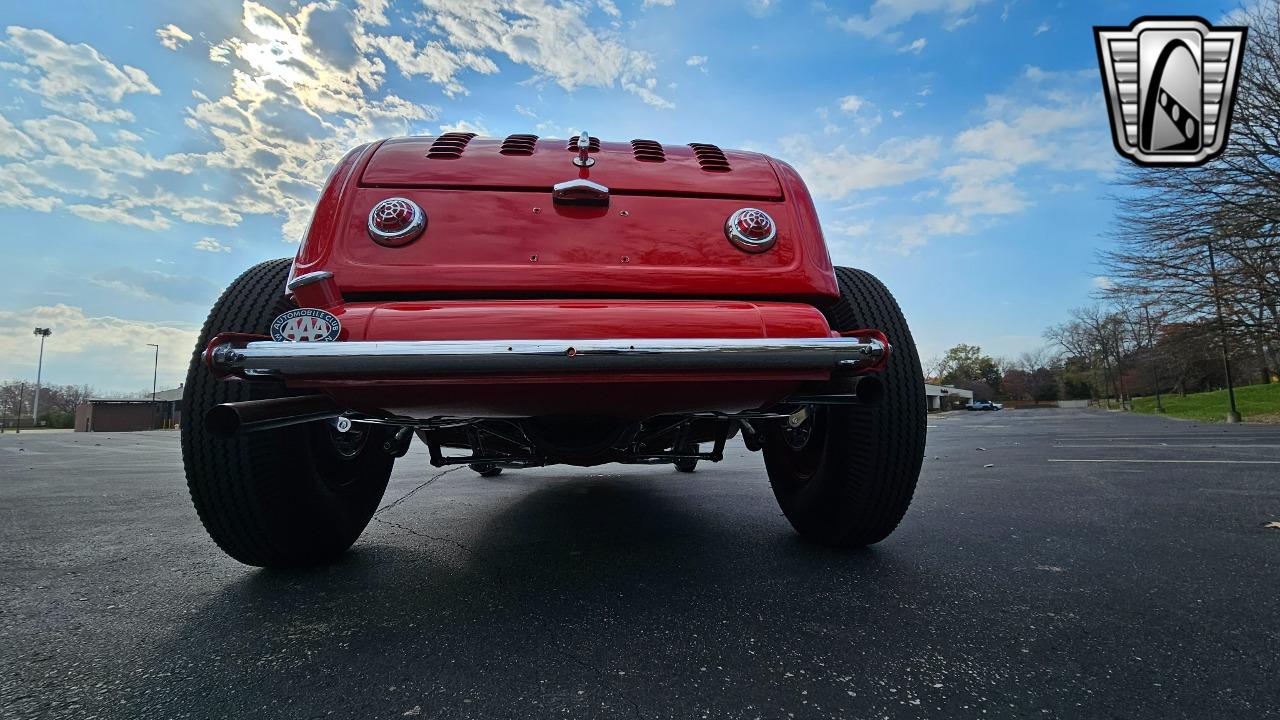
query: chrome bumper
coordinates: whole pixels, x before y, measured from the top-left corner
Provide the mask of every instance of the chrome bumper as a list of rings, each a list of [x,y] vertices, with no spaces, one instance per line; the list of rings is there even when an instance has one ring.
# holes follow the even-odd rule
[[[379,341],[293,342],[252,341],[239,346],[229,341],[211,346],[206,355],[214,372],[249,376],[320,377],[416,377],[524,373],[765,370],[828,371],[839,369],[860,370],[879,367],[891,348],[879,339],[860,337],[829,338],[525,340],[497,341]]]

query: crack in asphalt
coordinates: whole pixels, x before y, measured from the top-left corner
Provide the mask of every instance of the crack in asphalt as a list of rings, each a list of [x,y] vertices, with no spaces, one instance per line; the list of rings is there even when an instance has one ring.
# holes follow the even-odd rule
[[[456,547],[469,555],[474,556],[474,552],[464,544],[446,536],[435,536],[424,533],[394,522],[380,518],[375,515],[372,519],[377,522],[403,531],[414,536],[452,545]]]
[[[573,663],[595,675],[599,684],[608,692],[621,698],[631,707],[632,713],[636,718],[643,718],[637,702],[612,683],[609,675],[578,655],[564,648],[564,644],[559,635],[547,621],[539,619],[539,623],[554,641],[550,648]],[[476,553],[464,543],[445,536],[434,536],[392,521],[381,518],[380,514],[397,506],[448,473],[458,470],[460,466],[445,470],[433,476],[398,499],[378,509],[371,518],[375,522],[403,531],[414,536],[454,546],[472,558],[476,557]],[[500,569],[496,566],[481,564],[482,574],[488,576],[502,597],[509,593],[509,589]]]
[[[457,466],[442,471],[434,475],[398,499],[377,509],[374,514],[375,517],[380,514],[398,505],[414,495],[421,490],[430,485],[440,478],[461,468],[461,466]]]

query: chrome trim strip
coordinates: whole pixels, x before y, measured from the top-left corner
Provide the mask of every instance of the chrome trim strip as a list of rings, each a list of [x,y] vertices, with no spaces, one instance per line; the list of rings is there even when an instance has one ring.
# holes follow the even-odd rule
[[[328,271],[316,271],[299,276],[295,278],[287,284],[287,288],[291,291],[314,283],[333,278],[333,273]]]
[[[288,376],[389,377],[596,371],[713,370],[813,370],[857,369],[875,364],[888,349],[876,339],[838,338],[660,339],[425,341],[250,342],[240,348],[225,342],[209,352],[211,368],[220,373],[240,372],[246,375]]]

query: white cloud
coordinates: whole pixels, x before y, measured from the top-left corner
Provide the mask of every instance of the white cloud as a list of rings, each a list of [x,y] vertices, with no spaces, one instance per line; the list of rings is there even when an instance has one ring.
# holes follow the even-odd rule
[[[1051,24],[1046,20],[1041,22],[1033,32],[1033,36],[1037,36],[1041,34],[1045,33],[1051,30]]]
[[[136,321],[112,316],[89,316],[79,307],[58,304],[8,311],[0,310],[0,358],[5,359],[5,366],[0,372],[2,377],[35,376],[35,364],[31,349],[31,326],[51,327],[55,332],[46,345],[45,382],[64,384],[91,384],[101,391],[127,391],[151,386],[153,355],[144,343],[155,343],[160,346],[159,369],[162,387],[176,385],[183,377],[198,335],[198,328],[192,325]]]
[[[689,66],[700,67],[705,65],[708,58],[704,55],[693,55],[688,58],[685,64]]]
[[[927,45],[927,39],[922,37],[916,39],[909,43],[898,48],[898,52],[903,53],[910,52],[918,55]]]
[[[17,207],[39,212],[49,212],[61,206],[61,199],[55,196],[42,195],[38,194],[31,184],[21,180],[15,170],[22,166],[16,164],[0,166],[0,206]]]
[[[927,244],[930,238],[945,236],[966,234],[971,231],[970,221],[962,215],[951,213],[934,213],[904,222],[898,226],[896,233],[898,245],[892,249],[904,255],[909,254],[915,249]]]
[[[10,122],[4,115],[0,113],[0,157],[28,157],[38,149],[34,141]]]
[[[918,15],[941,13],[945,15],[952,24],[969,15],[972,9],[988,0],[876,0],[865,15],[853,15],[836,21],[839,26],[849,31],[868,37],[875,37],[883,34],[892,35],[891,31]]]
[[[78,96],[104,98],[118,103],[125,95],[137,93],[160,94],[159,90],[144,71],[128,65],[118,66],[103,58],[97,50],[85,44],[68,44],[43,30],[9,26],[6,30],[8,38],[2,45],[24,56],[25,63],[37,77],[34,81],[23,79],[18,81],[19,86],[45,97]]]
[[[1105,290],[1114,287],[1114,282],[1109,276],[1101,275],[1099,276],[1095,276],[1092,280],[1092,285],[1097,289]]]
[[[128,265],[101,272],[88,279],[92,284],[146,300],[170,303],[191,303],[203,306],[211,304],[220,289],[203,276],[177,275],[157,270],[139,269]]]
[[[96,134],[87,126],[77,121],[56,115],[37,119],[28,120],[23,123],[23,128],[30,137],[40,140],[46,147],[55,152],[69,152],[70,142],[92,143],[97,140]]]
[[[163,230],[172,226],[172,222],[157,211],[151,211],[150,216],[142,216],[131,213],[128,209],[117,205],[72,204],[66,208],[76,215],[85,219],[98,222],[105,222],[127,226],[132,226],[150,230]]]
[[[832,122],[830,109],[826,107],[820,107],[815,110],[816,114],[823,123],[822,131],[824,135],[832,136],[840,134],[844,132],[844,128]]]
[[[1098,134],[1090,131],[1096,127],[1097,107],[1092,91],[1081,92],[1055,86],[1041,90],[1032,96],[991,95],[987,98],[986,115],[993,119],[959,133],[955,140],[955,147],[963,152],[985,156],[1019,165],[1041,162],[1057,168],[1105,171],[1111,167],[1111,152],[1089,152],[1079,153],[1069,152],[1066,147],[1086,145]]]
[[[441,41],[430,41],[419,49],[411,39],[398,36],[378,36],[369,38],[369,43],[380,50],[395,63],[404,77],[409,78],[420,75],[426,76],[430,81],[442,85],[447,95],[467,94],[465,87],[457,77],[462,71],[469,69],[484,74],[496,73],[499,69],[488,57],[472,52],[455,52],[447,49]]]
[[[390,0],[357,0],[355,14],[358,20],[363,24],[377,26],[386,26],[390,22],[386,15],[386,13],[390,6]]]
[[[914,139],[896,138],[883,143],[869,152],[850,151],[845,145],[830,147],[823,145],[815,146],[810,138],[802,136],[790,136],[781,140],[783,158],[795,163],[812,191],[817,196],[829,199],[842,199],[856,191],[882,187],[896,186],[927,176],[932,168],[932,162],[941,148],[941,143],[937,137],[926,137]]]
[[[983,113],[988,119],[956,134],[951,148],[961,156],[943,169],[939,176],[950,185],[944,199],[962,218],[1020,213],[1034,202],[1029,186],[1041,191],[1045,182],[1029,185],[1024,179],[1024,168],[1033,167],[1062,172],[1108,173],[1114,165],[1113,153],[1096,130],[1096,92],[1080,73],[1048,73],[1033,66],[1025,69],[1022,82],[1015,86],[1017,93],[988,96]]]
[[[535,71],[537,78],[551,81],[570,91],[583,87],[622,87],[655,107],[668,108],[673,105],[646,85],[656,66],[651,54],[626,47],[612,34],[591,28],[585,20],[586,8],[572,4],[554,4],[541,0],[492,0],[486,3],[462,2],[455,0],[421,0],[428,11],[428,26],[456,49],[475,52],[496,52]]]
[[[231,252],[231,247],[223,244],[214,238],[210,237],[204,237],[193,245],[194,249],[212,253],[227,253]]]
[[[852,116],[861,134],[867,135],[881,123],[883,118],[881,112],[877,110],[874,104],[857,95],[848,95],[836,100],[840,111],[846,115]],[[826,108],[819,108],[819,114],[827,125],[826,134],[836,134],[841,129],[828,122]]]
[[[859,96],[855,95],[848,95],[839,99],[839,106],[842,112],[849,114],[857,114],[867,102]]]
[[[388,136],[431,132],[441,115],[438,108],[405,100],[383,88],[387,72],[428,81],[448,96],[465,95],[468,76],[499,73],[499,62],[522,65],[533,72],[532,83],[552,82],[567,90],[619,87],[658,109],[674,107],[661,93],[652,55],[626,46],[618,30],[601,29],[588,23],[591,5],[540,0],[495,0],[486,3],[422,0],[423,13],[399,16],[386,0],[357,0],[353,8],[332,0],[300,1],[279,12],[255,0],[242,1],[238,29],[228,37],[210,42],[209,58],[224,80],[221,93],[195,92],[183,121],[193,133],[180,144],[194,150],[155,157],[148,152],[131,110],[120,105],[132,95],[160,92],[142,69],[113,63],[92,46],[67,43],[44,30],[9,27],[3,46],[23,60],[10,71],[19,90],[34,94],[47,112],[18,125],[0,117],[0,155],[14,158],[0,169],[0,204],[43,211],[60,206],[85,219],[161,231],[182,222],[233,227],[252,214],[278,217],[283,240],[295,242],[303,235],[321,185],[335,162],[354,146]],[[180,46],[193,35],[173,24],[155,31],[166,47]],[[478,119],[446,124],[444,128],[490,133]],[[397,35],[385,34],[395,15]],[[122,125],[105,132],[96,122]]]
[[[768,14],[779,4],[780,0],[747,0],[746,5],[748,13],[755,17],[763,17]]]
[[[892,241],[881,249],[908,254],[934,237],[969,235],[1000,217],[1023,212],[1047,192],[1068,192],[1077,187],[1078,174],[1106,175],[1112,172],[1116,163],[1105,134],[1097,132],[1097,95],[1095,75],[1081,71],[1047,72],[1030,66],[1006,93],[987,96],[976,123],[956,133],[946,147],[938,138],[898,138],[871,151],[854,152],[842,145],[821,144],[813,137],[783,138],[783,157],[794,160],[817,197],[838,199],[868,188],[897,186],[918,180],[928,184],[911,195],[916,208],[907,207],[905,217],[880,212],[874,221],[887,224],[893,229],[877,234]],[[854,94],[836,101],[844,113],[856,120],[874,111],[874,105]],[[840,225],[827,226],[834,237],[845,236]],[[925,214],[913,214],[922,205],[931,209]],[[919,94],[929,95],[927,86]],[[822,107],[818,115],[826,120]]]
[[[643,0],[642,5],[643,8],[647,8],[657,6],[670,7],[675,5],[675,0]]]
[[[479,136],[491,136],[490,131],[479,121],[458,120],[457,122],[443,124],[439,126],[440,133],[457,132],[469,132],[474,133]]]
[[[823,227],[827,234],[852,238],[863,237],[869,234],[871,229],[871,223],[865,221],[861,222],[842,220],[835,220],[823,224]]]
[[[171,50],[177,50],[192,39],[192,36],[184,31],[175,24],[171,23],[156,30],[155,34],[163,46]]]

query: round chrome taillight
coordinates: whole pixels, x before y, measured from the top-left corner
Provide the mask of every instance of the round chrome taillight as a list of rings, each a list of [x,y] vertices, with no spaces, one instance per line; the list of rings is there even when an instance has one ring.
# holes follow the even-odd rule
[[[394,197],[383,200],[376,204],[370,212],[367,226],[370,237],[379,244],[390,247],[398,247],[411,242],[421,235],[426,225],[426,216],[423,210],[414,202],[405,198]]]
[[[733,244],[744,251],[755,253],[762,252],[772,247],[776,241],[777,229],[773,219],[764,211],[754,208],[743,208],[733,212],[726,222],[725,229],[726,236]]]

